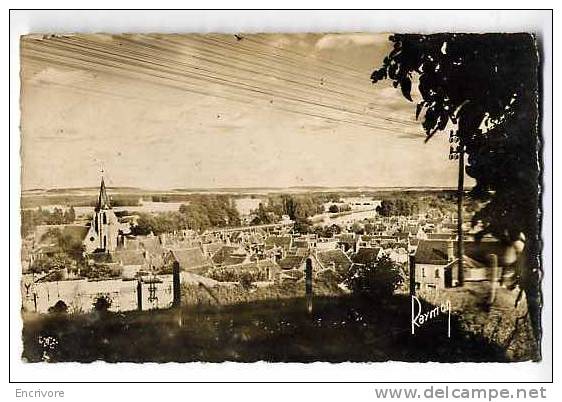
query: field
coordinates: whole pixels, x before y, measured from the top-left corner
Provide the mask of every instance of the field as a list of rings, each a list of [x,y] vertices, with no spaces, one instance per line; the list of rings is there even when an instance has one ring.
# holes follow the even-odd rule
[[[89,362],[100,360],[111,362],[189,362],[194,361],[217,362],[227,361],[250,362],[260,361],[281,362],[312,362],[317,361],[340,362],[378,362],[391,360],[415,362],[434,361],[448,362],[471,361],[508,361],[503,349],[470,332],[466,332],[456,316],[452,317],[452,336],[448,339],[446,319],[436,319],[429,325],[417,330],[415,335],[410,334],[410,299],[397,294],[383,305],[348,296],[329,297],[315,296],[312,314],[307,313],[305,300],[300,297],[275,300],[264,300],[225,306],[204,304],[197,306],[185,307],[179,311],[167,310],[121,314],[106,313],[100,314],[34,316],[24,317],[23,343],[24,347],[23,360],[30,362],[48,361],[53,362],[72,361]]]

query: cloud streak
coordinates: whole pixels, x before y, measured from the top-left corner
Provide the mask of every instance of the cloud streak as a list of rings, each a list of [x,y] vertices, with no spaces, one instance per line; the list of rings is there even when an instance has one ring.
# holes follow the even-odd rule
[[[456,168],[446,159],[447,143],[437,138],[426,146],[420,142],[424,135],[419,122],[412,122],[414,107],[387,83],[371,85],[367,72],[378,65],[388,48],[387,35],[358,34],[296,35],[249,36],[239,41],[230,36],[150,35],[134,36],[78,35],[68,40],[60,38],[37,40],[24,44],[22,64],[24,71],[22,98],[23,188],[88,186],[97,184],[100,161],[105,165],[110,185],[156,188],[234,186],[355,185],[359,186],[422,185],[453,185]]]

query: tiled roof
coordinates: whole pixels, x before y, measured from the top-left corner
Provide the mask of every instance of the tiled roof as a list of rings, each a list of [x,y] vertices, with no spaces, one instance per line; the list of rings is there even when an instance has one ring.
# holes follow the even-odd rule
[[[448,241],[444,240],[421,240],[418,245],[415,255],[415,259],[416,263],[421,264],[444,265],[448,263]]]
[[[212,255],[212,262],[217,265],[230,265],[239,264],[243,262],[247,258],[247,254],[239,249],[239,247],[231,246],[224,246]]]
[[[349,269],[351,265],[351,261],[347,255],[340,249],[334,250],[329,250],[318,252],[316,256],[321,265],[325,268],[330,268],[334,266],[337,272],[345,272]]]
[[[141,250],[120,250],[112,253],[112,259],[114,262],[118,262],[125,266],[130,265],[145,265],[146,261]]]
[[[161,253],[165,250],[163,248],[159,238],[157,237],[145,237],[141,239],[140,240],[140,244],[143,249],[149,252],[154,255]]]
[[[302,256],[287,256],[279,261],[278,260],[278,265],[284,270],[294,269],[299,267],[303,262],[306,257]]]
[[[169,250],[174,259],[179,262],[181,270],[188,270],[207,266],[211,266],[211,261],[207,258],[204,255],[200,248],[196,247],[195,248],[177,249]]]
[[[416,263],[438,265],[444,265],[448,263],[448,243],[451,242],[453,246],[453,252],[456,256],[457,246],[457,241],[437,240],[420,240],[415,256]],[[464,241],[464,251],[467,256],[481,263],[489,263],[489,254],[496,254],[500,265],[504,263],[502,259],[504,252],[504,246],[498,241],[485,240],[481,242],[469,241]]]
[[[213,255],[214,254],[224,246],[224,243],[220,242],[216,242],[212,243],[207,243],[203,244],[203,248],[211,255]]]

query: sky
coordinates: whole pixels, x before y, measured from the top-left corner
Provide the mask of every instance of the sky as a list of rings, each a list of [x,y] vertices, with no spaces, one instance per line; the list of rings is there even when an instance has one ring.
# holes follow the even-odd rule
[[[23,37],[21,45],[22,189],[82,187],[97,186],[102,169],[108,186],[131,186],[152,189],[234,187],[341,186],[456,186],[457,164],[449,160],[447,135],[436,136],[426,144],[420,122],[415,120],[415,104],[408,101],[389,82],[371,83],[369,76],[392,48],[387,34],[324,34],[186,35],[32,35]]]

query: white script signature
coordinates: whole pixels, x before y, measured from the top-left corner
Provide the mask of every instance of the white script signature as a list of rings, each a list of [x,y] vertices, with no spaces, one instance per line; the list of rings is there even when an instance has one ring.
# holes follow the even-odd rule
[[[450,339],[451,333],[451,304],[449,300],[447,300],[440,305],[435,307],[428,311],[423,312],[423,308],[421,302],[415,295],[411,295],[411,331],[412,335],[415,334],[415,328],[418,328],[432,319],[436,318],[443,314],[447,313],[448,315],[447,319],[448,327],[448,336]]]

